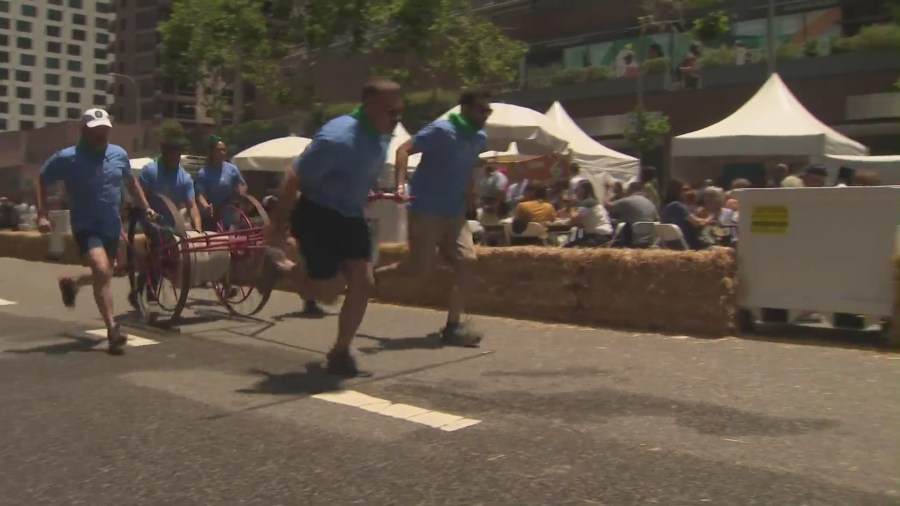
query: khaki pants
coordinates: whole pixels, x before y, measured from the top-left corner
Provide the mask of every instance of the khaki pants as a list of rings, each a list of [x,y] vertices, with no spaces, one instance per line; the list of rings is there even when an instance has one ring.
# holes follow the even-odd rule
[[[449,262],[454,266],[461,262],[470,262],[476,259],[472,234],[464,217],[447,218],[410,211],[408,217],[409,265],[419,272],[426,272],[434,267],[435,249]]]

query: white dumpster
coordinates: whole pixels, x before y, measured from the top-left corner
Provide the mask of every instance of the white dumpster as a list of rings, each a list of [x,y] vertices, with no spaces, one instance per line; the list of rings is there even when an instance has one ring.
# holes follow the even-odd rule
[[[66,237],[71,234],[70,214],[68,210],[56,210],[48,212],[48,219],[51,229],[49,240],[49,245],[48,256],[57,259],[62,257],[65,252]]]
[[[865,316],[867,322],[890,318],[893,312],[894,294],[894,265],[892,260],[897,252],[900,217],[900,187],[852,187],[848,188],[791,188],[738,190],[735,196],[740,204],[739,226],[740,239],[737,251],[739,284],[738,303],[742,327],[747,319],[770,310],[781,310],[789,322],[808,312]]]

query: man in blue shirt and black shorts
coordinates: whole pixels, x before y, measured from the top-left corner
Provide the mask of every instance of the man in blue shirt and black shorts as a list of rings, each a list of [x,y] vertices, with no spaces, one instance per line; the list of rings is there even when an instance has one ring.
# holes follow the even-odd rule
[[[120,209],[121,203],[121,189],[123,182],[142,211],[151,218],[155,215],[132,174],[128,155],[124,149],[108,142],[111,125],[108,113],[101,109],[90,109],[83,114],[81,121],[81,136],[78,144],[57,152],[41,168],[37,193],[39,228],[46,233],[50,226],[46,219],[44,198],[46,185],[58,181],[64,182],[68,198],[71,225],[75,241],[91,272],[59,279],[59,286],[64,304],[68,307],[74,307],[76,295],[80,286],[92,283],[96,303],[107,328],[108,351],[112,354],[120,354],[127,339],[114,319],[113,307],[110,284],[122,229]]]
[[[363,87],[361,106],[349,114],[335,118],[323,126],[306,149],[286,172],[278,196],[280,203],[297,201],[292,213],[288,205],[280,206],[272,219],[270,245],[280,245],[285,241],[280,235],[290,214],[291,232],[296,237],[305,266],[294,265],[275,250],[271,250],[261,284],[262,289],[271,289],[276,273],[291,273],[303,298],[326,301],[335,299],[346,290],[339,317],[337,341],[327,356],[327,370],[331,373],[348,377],[361,375],[350,352],[351,342],[362,321],[374,286],[371,262],[373,246],[364,213],[370,191],[376,186],[378,177],[384,166],[391,135],[399,121],[402,110],[402,97],[399,85],[390,80],[375,79]],[[299,188],[300,198],[295,197]]]
[[[466,91],[460,95],[460,111],[426,125],[411,139],[399,147],[396,154],[395,172],[396,192],[404,195],[409,156],[421,152],[422,158],[409,183],[410,198],[408,220],[409,259],[405,262],[378,268],[378,275],[392,271],[408,275],[417,275],[429,272],[434,264],[436,249],[452,265],[454,280],[450,293],[447,322],[441,333],[446,344],[470,347],[478,346],[483,336],[474,330],[470,323],[461,320],[467,292],[472,280],[476,258],[472,235],[465,216],[467,211],[474,207],[474,173],[480,162],[479,156],[486,148],[487,136],[483,128],[492,112],[489,91]]]

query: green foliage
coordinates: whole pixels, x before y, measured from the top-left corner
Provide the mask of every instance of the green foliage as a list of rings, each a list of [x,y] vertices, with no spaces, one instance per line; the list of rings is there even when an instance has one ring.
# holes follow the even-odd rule
[[[551,78],[551,83],[555,86],[563,86],[587,82],[602,81],[608,79],[612,74],[611,69],[607,66],[595,65],[587,67],[566,69],[559,72]]]
[[[717,10],[709,13],[701,18],[694,21],[691,29],[691,33],[696,40],[708,45],[720,37],[728,33],[731,29],[730,20],[726,12],[721,10]]]
[[[658,75],[667,73],[669,69],[669,60],[664,57],[655,58],[646,60],[641,64],[642,72],[646,75]]]
[[[414,68],[422,68],[432,77],[432,87],[438,87],[438,80],[443,76],[454,76],[464,87],[509,82],[515,78],[521,60],[527,51],[527,44],[509,38],[495,25],[488,20],[470,12],[471,2],[467,0],[381,0],[373,2],[376,6],[373,10],[373,22],[385,28],[383,34],[373,40],[375,49],[393,54],[402,55],[405,61],[404,70],[408,72]]]
[[[712,68],[728,66],[732,66],[736,64],[736,56],[733,48],[723,45],[718,48],[711,48],[705,49],[699,59],[698,64],[701,68]]]
[[[182,125],[177,121],[173,119],[165,119],[153,132],[153,137],[159,142],[175,142],[185,146],[190,145],[190,141],[186,132]]]
[[[836,54],[858,51],[863,51],[900,50],[900,26],[893,24],[884,23],[886,24],[875,24],[863,27],[857,35],[850,37],[845,37],[833,38],[831,42],[831,53]]]
[[[627,142],[643,156],[656,148],[660,141],[666,137],[671,129],[669,119],[666,115],[656,117],[643,108],[637,107],[630,113],[628,126],[625,128],[624,137]]]
[[[896,90],[900,91],[900,78],[898,78],[896,82],[895,80],[894,87]]]
[[[184,85],[212,90],[210,94],[205,96],[203,105],[209,110],[219,126],[225,102],[226,87],[239,79],[247,79],[263,87],[275,70],[274,49],[269,43],[267,20],[262,12],[265,5],[265,0],[174,0],[170,17],[159,26],[158,30],[161,36],[160,53],[163,72],[169,77]]]
[[[818,56],[819,50],[819,39],[812,39],[806,41],[804,45],[803,52],[804,56],[811,58]]]
[[[793,60],[801,58],[804,56],[804,46],[799,44],[782,44],[776,51],[776,56],[778,60]]]

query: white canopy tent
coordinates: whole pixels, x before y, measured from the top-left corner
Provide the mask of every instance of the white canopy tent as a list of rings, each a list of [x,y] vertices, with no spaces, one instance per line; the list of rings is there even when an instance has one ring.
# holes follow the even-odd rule
[[[863,171],[870,171],[876,173],[879,177],[882,185],[900,185],[900,156],[895,155],[883,156],[848,156],[828,155],[820,157],[816,157],[813,161],[821,164],[827,167],[830,181],[837,177],[838,172],[841,167],[848,167],[854,169],[858,172]]]
[[[573,162],[577,163],[582,171],[596,177],[604,173],[618,180],[625,181],[639,174],[640,168],[640,163],[638,159],[611,149],[593,139],[578,126],[559,102],[555,102],[545,114],[569,143],[568,147],[571,152]]]
[[[830,155],[844,155],[863,156],[868,154],[868,149],[863,145],[835,131],[817,119],[798,101],[778,74],[773,74],[751,99],[732,114],[719,122],[700,130],[675,137],[672,142],[672,158],[696,157],[745,158],[761,159],[772,157],[798,157],[808,160],[812,157]],[[674,176],[697,180],[689,174],[698,164],[675,160]]]
[[[501,157],[510,157],[517,156],[521,155],[517,143],[513,142],[509,144],[506,150],[502,151],[488,151],[484,152],[479,155],[482,160],[486,160]]]
[[[510,143],[515,142],[522,153],[540,155],[564,152],[568,143],[562,134],[558,133],[556,128],[548,118],[542,114],[529,108],[503,103],[491,103],[493,111],[485,126],[488,138],[487,149],[498,151],[507,150]],[[459,112],[459,105],[441,116],[445,119],[449,114]]]
[[[290,162],[297,156],[304,151],[311,142],[308,138],[296,136],[290,136],[269,140],[246,149],[233,157],[231,162],[243,171],[283,172]]]

